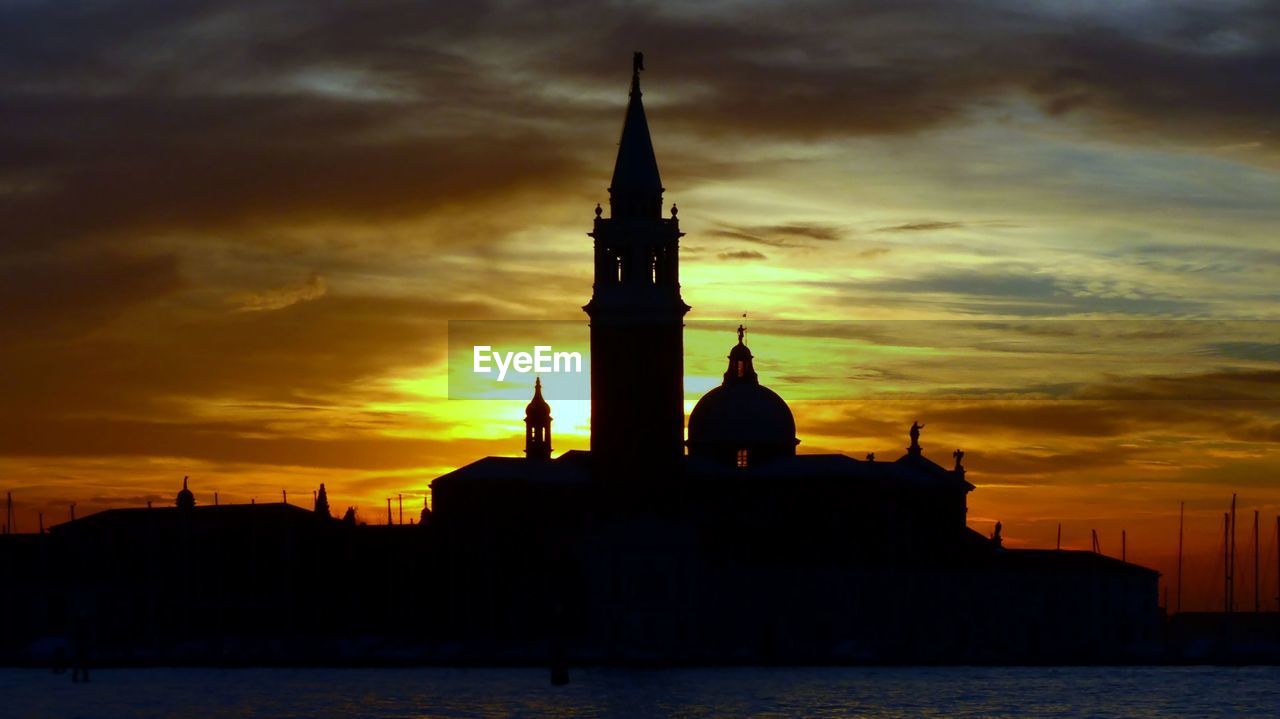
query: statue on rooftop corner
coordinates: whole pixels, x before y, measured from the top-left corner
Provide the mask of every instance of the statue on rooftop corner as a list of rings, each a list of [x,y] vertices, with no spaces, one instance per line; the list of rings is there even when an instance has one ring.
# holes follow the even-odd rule
[[[918,452],[920,449],[919,441],[920,431],[926,425],[919,424],[918,421],[914,421],[909,431],[911,442],[910,449]]]

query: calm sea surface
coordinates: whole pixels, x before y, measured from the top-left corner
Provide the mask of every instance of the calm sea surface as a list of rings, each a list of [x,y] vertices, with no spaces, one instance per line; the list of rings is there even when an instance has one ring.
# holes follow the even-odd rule
[[[106,719],[118,717],[451,717],[527,716],[600,717],[655,716],[710,717],[740,716],[885,717],[1280,717],[1280,668],[1112,668],[732,669],[614,670],[576,670],[568,687],[550,687],[546,670],[346,669],[161,669],[96,670],[89,685],[73,685],[68,675],[56,676],[46,671],[0,669],[0,718],[9,719],[79,717]]]

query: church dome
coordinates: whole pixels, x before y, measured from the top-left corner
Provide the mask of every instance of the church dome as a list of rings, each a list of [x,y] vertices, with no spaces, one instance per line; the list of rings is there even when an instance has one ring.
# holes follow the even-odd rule
[[[709,457],[742,467],[764,462],[777,457],[794,455],[797,443],[794,416],[785,401],[775,392],[760,384],[753,366],[753,357],[743,340],[743,328],[739,328],[739,341],[729,354],[729,366],[721,386],[712,389],[699,400],[690,415],[688,429],[690,455]]]

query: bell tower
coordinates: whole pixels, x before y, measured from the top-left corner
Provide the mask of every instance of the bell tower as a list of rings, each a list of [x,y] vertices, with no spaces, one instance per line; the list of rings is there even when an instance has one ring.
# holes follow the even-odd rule
[[[608,218],[597,205],[593,231],[589,234],[594,240],[594,282],[592,300],[583,308],[591,320],[591,445],[594,467],[607,475],[676,463],[683,454],[683,316],[691,309],[681,299],[679,283],[679,227],[674,205],[669,218],[662,217],[663,190],[642,100],[639,75],[643,68],[643,54],[635,53],[629,99],[611,183]]]

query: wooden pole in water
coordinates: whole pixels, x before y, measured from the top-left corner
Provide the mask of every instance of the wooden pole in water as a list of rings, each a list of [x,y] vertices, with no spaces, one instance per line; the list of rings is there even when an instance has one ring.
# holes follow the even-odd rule
[[[391,498],[387,496],[387,525],[389,526],[393,524],[392,517],[391,502]]]
[[[1127,562],[1127,531],[1122,528],[1122,562]]]
[[[8,491],[6,498],[6,511],[5,534],[11,534],[15,533],[14,526],[14,518],[12,506],[12,492]]]
[[[70,517],[73,522],[75,519],[75,511],[76,503],[72,502],[70,505]]]
[[[43,514],[41,511],[38,515],[38,519],[39,533],[42,535],[44,532]]]
[[[1056,549],[1060,551],[1061,549],[1061,522],[1059,522],[1057,526],[1057,538]]]

